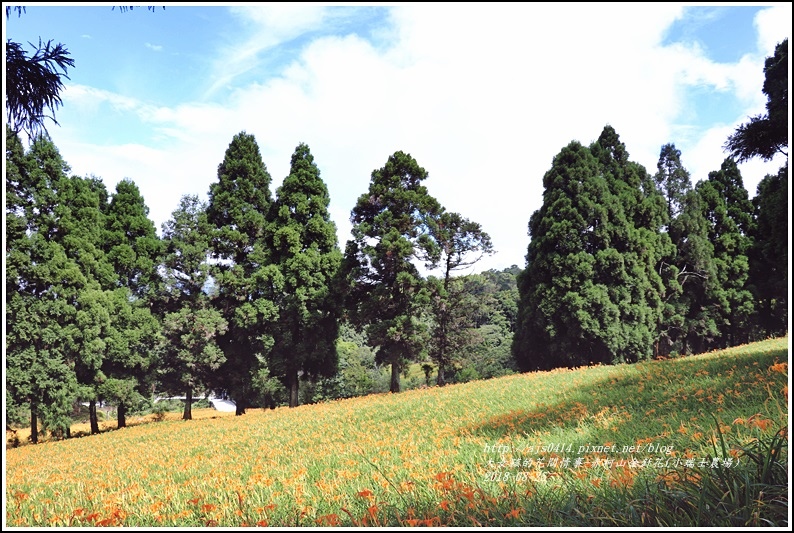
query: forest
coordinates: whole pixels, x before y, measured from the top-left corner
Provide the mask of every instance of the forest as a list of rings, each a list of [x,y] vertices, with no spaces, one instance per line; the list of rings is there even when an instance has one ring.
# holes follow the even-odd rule
[[[183,419],[190,420],[192,400],[212,391],[229,396],[242,416],[247,408],[301,404],[489,378],[517,372],[625,363],[696,354],[788,333],[788,40],[780,43],[765,65],[767,114],[751,118],[726,140],[723,165],[695,184],[674,144],[662,145],[655,174],[631,160],[617,132],[608,124],[589,146],[574,140],[560,150],[543,178],[543,205],[529,218],[526,265],[460,276],[460,272],[494,250],[486,227],[440,205],[423,183],[429,174],[410,154],[398,150],[387,158],[351,211],[352,237],[342,248],[328,210],[330,194],[308,145],[299,144],[292,155],[289,174],[275,191],[255,138],[243,130],[231,140],[205,201],[194,195],[184,195],[159,234],[136,184],[122,180],[111,193],[99,177],[77,177],[46,134],[38,135],[26,149],[16,131],[6,126],[6,426],[29,425],[33,443],[41,430],[66,439],[73,416],[86,404],[93,434],[99,432],[97,406],[101,401],[115,405],[119,428],[130,413],[151,410],[155,395],[185,395]],[[755,157],[769,160],[782,152],[787,161],[777,174],[765,176],[751,201],[737,164]]]

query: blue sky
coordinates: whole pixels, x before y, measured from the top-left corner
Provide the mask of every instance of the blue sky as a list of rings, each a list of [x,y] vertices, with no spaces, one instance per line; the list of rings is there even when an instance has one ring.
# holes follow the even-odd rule
[[[558,151],[573,139],[589,145],[608,123],[619,133],[631,156],[653,174],[662,144],[675,143],[695,183],[721,167],[725,138],[749,116],[764,113],[763,64],[777,43],[791,35],[791,3],[693,6],[681,4],[398,4],[394,5],[248,4],[229,6],[167,4],[153,12],[140,7],[123,14],[109,5],[29,5],[20,18],[14,12],[4,23],[4,37],[23,43],[51,40],[65,44],[75,61],[56,117],[60,124],[46,127],[74,174],[100,176],[112,193],[118,180],[130,178],[140,187],[158,230],[186,193],[205,197],[233,135],[243,130],[255,135],[275,190],[289,170],[290,156],[300,142],[308,143],[328,187],[341,248],[349,237],[349,216],[357,198],[367,190],[371,174],[397,150],[408,152],[428,171],[427,189],[446,207],[480,223],[493,239],[497,254],[480,262],[473,271],[525,264],[528,217],[542,205],[542,179]],[[751,198],[761,178],[781,166],[753,160],[740,167]]]

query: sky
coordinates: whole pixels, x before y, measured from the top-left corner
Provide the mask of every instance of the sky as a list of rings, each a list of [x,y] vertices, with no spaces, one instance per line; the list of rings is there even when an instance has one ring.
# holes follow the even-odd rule
[[[491,236],[496,252],[462,273],[526,265],[528,219],[542,204],[542,180],[556,154],[573,140],[590,145],[608,124],[615,128],[631,157],[654,175],[662,145],[674,143],[695,184],[721,167],[726,138],[749,117],[765,113],[763,64],[777,43],[791,36],[791,3],[706,5],[643,3],[548,4],[544,3],[266,4],[160,4],[153,12],[142,6],[123,13],[113,4],[29,4],[21,17],[12,12],[3,25],[4,38],[25,44],[51,40],[65,45],[74,61],[55,117],[60,125],[46,122],[50,136],[75,175],[101,177],[112,194],[120,179],[132,179],[140,189],[158,232],[186,193],[205,199],[232,138],[243,131],[254,135],[272,180],[272,194],[289,172],[290,157],[299,143],[307,143],[330,193],[330,210],[342,250],[350,236],[350,214],[359,196],[368,191],[371,175],[396,151],[408,152],[429,174],[424,184],[445,208],[476,222]],[[760,180],[782,166],[782,157],[766,163],[756,159],[739,166],[751,199]]]

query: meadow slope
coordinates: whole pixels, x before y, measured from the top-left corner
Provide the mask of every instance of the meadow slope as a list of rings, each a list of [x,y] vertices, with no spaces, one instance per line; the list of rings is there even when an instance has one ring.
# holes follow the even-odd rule
[[[708,469],[729,474],[749,465],[748,447],[788,433],[788,337],[686,358],[515,375],[484,381],[272,410],[251,410],[243,417],[225,416],[188,421],[172,420],[142,424],[91,436],[5,450],[5,520],[7,526],[185,526],[446,525],[469,526],[572,525],[681,525],[710,519],[690,516],[686,502],[665,510],[656,495],[682,483],[701,483]],[[781,496],[761,510],[780,513]],[[787,465],[786,446],[771,453]]]

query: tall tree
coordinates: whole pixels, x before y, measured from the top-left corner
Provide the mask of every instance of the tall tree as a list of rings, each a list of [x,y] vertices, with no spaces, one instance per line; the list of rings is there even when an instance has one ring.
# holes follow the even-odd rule
[[[522,370],[540,369],[596,363],[630,362],[651,356],[657,326],[661,318],[662,279],[655,270],[669,243],[658,236],[664,220],[663,201],[643,167],[628,160],[628,154],[612,128],[607,126],[589,149],[574,140],[555,157],[551,168],[544,176],[544,203],[531,217],[529,227],[531,239],[527,256],[527,266],[518,279],[520,301],[516,331],[513,342],[513,354]]]
[[[212,184],[209,191],[208,220],[215,229],[212,241],[212,255],[217,261],[212,273],[217,289],[214,304],[228,324],[228,331],[217,339],[226,359],[218,373],[220,380],[218,385],[226,389],[237,405],[237,415],[243,414],[255,392],[251,385],[252,374],[259,371],[260,359],[272,348],[273,340],[271,325],[279,313],[274,295],[282,290],[283,280],[278,268],[272,263],[272,250],[266,234],[270,223],[272,200],[270,190],[271,178],[261,157],[259,148],[253,135],[242,132],[234,136],[218,169],[218,181]]]
[[[753,202],[756,224],[752,233],[753,243],[750,252],[750,284],[756,297],[760,335],[783,335],[787,332],[788,316],[788,261],[790,241],[788,231],[789,200],[788,187],[788,162],[775,174],[766,176],[759,184]]]
[[[76,263],[69,258],[55,236],[57,228],[57,190],[69,169],[52,143],[43,137],[35,139],[29,151],[25,154],[18,136],[6,127],[6,183],[9,193],[6,199],[7,234],[6,245],[6,382],[8,396],[15,406],[26,405],[30,412],[31,440],[37,443],[40,423],[43,428],[62,434],[68,431],[70,420],[69,415],[78,389],[72,361],[71,340],[77,332],[76,319],[78,297],[88,281]]]
[[[446,382],[445,372],[451,363],[451,355],[465,345],[470,336],[465,330],[472,324],[471,313],[466,311],[472,308],[465,304],[466,300],[463,283],[451,283],[453,272],[476,263],[485,255],[493,253],[493,246],[489,235],[481,229],[480,224],[466,219],[459,214],[445,211],[429,219],[430,233],[432,244],[429,267],[440,265],[443,270],[443,276],[439,282],[430,284],[432,314],[434,318],[434,325],[430,340],[430,355],[438,367],[437,384],[442,387]]]
[[[351,214],[353,239],[346,246],[344,271],[349,274],[354,321],[366,325],[367,336],[372,345],[380,347],[376,355],[378,363],[391,365],[390,391],[398,393],[400,389],[400,371],[405,364],[416,357],[423,347],[426,331],[417,317],[427,296],[423,281],[413,260],[427,256],[431,246],[427,218],[440,211],[440,206],[422,183],[427,177],[427,172],[408,154],[398,151],[388,158],[386,165],[372,172],[369,191],[360,197]]]
[[[773,56],[766,58],[764,69],[765,79],[762,90],[767,97],[766,114],[751,117],[748,123],[740,125],[728,139],[723,148],[740,163],[758,156],[767,162],[779,153],[787,157],[789,116],[788,99],[788,38],[776,46]]]
[[[277,190],[271,231],[273,242],[273,262],[278,268],[284,281],[283,288],[277,297],[278,317],[274,326],[274,344],[268,356],[269,366],[276,375],[280,376],[289,393],[289,407],[296,407],[298,402],[299,374],[308,378],[333,375],[337,369],[338,357],[335,345],[339,330],[340,307],[334,289],[341,261],[341,253],[337,245],[336,226],[331,220],[328,208],[330,201],[328,191],[308,146],[302,143],[296,147],[291,159],[290,173]]]
[[[718,320],[719,340],[713,345],[705,347],[710,350],[748,342],[751,329],[750,318],[754,311],[752,296],[747,287],[749,268],[748,252],[752,243],[750,237],[753,225],[753,209],[736,163],[732,158],[726,158],[718,171],[710,172],[707,180],[698,183],[696,189],[703,202],[704,213],[708,223],[708,237],[714,248],[714,264],[716,279],[710,286],[708,302]]]
[[[154,223],[149,217],[149,209],[136,184],[129,178],[118,182],[106,210],[105,240],[104,245],[108,261],[112,264],[117,276],[113,289],[120,288],[126,289],[130,293],[129,303],[133,308],[118,315],[130,317],[128,323],[116,325],[125,328],[118,332],[122,337],[143,340],[136,328],[141,328],[145,331],[156,329],[155,318],[150,311],[154,306],[155,297],[161,287],[161,281],[158,271],[162,259],[163,243],[157,235]],[[117,404],[118,427],[126,426],[126,412],[130,406],[130,401],[138,398],[144,387],[151,379],[150,370],[156,353],[154,340],[162,337],[158,334],[147,343],[134,342],[134,347],[147,352],[128,352],[129,361],[119,360],[119,353],[104,371],[112,386],[106,385],[105,390],[113,394],[113,399]]]
[[[212,307],[205,289],[209,279],[209,262],[211,233],[206,213],[206,204],[194,195],[184,195],[170,220],[163,224],[163,238],[167,246],[163,264],[165,283],[164,306],[168,311],[164,317],[164,332],[168,341],[160,374],[160,380],[170,389],[185,393],[186,398],[183,416],[184,421],[192,419],[192,401],[194,391],[199,387],[206,387],[212,380],[212,375],[225,361],[225,356],[217,345],[216,338],[227,330],[228,324],[219,311]]]

